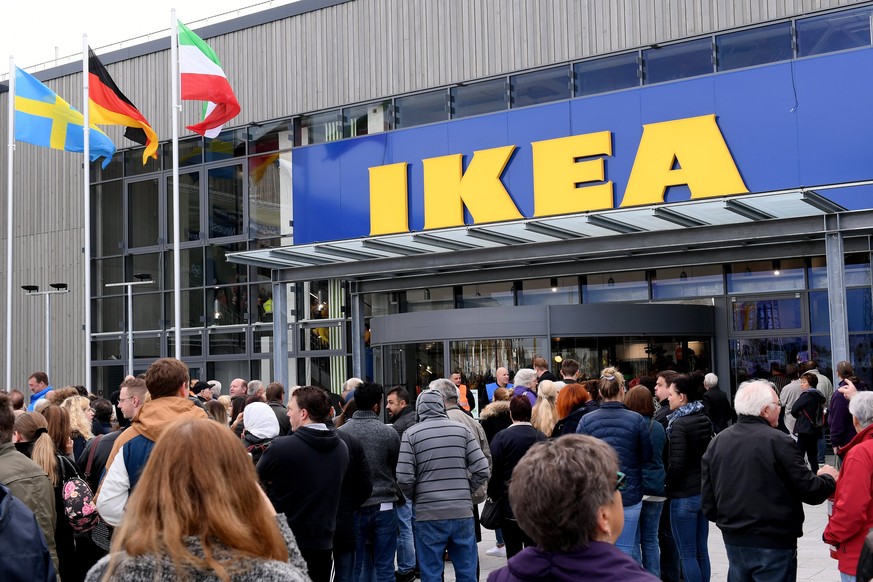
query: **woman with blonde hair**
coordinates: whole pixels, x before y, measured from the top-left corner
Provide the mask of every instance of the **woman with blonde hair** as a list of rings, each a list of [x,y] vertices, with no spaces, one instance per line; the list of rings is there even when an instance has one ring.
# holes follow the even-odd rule
[[[67,411],[55,405],[50,405],[41,413],[26,413],[19,416],[14,423],[13,441],[18,451],[37,463],[48,476],[54,489],[55,519],[55,534],[54,539],[58,563],[58,573],[62,580],[83,580],[87,569],[77,552],[74,532],[65,513],[62,494],[63,480],[64,475],[71,476],[78,473],[74,463],[65,456],[64,449],[73,445],[69,441],[70,425]],[[58,442],[62,443],[64,450],[59,449]]]
[[[114,532],[111,554],[100,560],[88,573],[88,582],[120,580],[163,580],[194,579],[202,581],[308,581],[306,566],[284,515],[277,514],[259,486],[253,465],[239,441],[230,431],[209,419],[177,421],[167,428],[156,444],[136,488],[130,497],[121,526]],[[197,446],[177,446],[181,443],[210,442],[210,454],[205,456]]]
[[[68,412],[70,420],[71,432],[71,436],[73,443],[73,458],[78,459],[84,450],[87,443],[94,436],[91,430],[94,413],[90,406],[90,400],[86,397],[77,395],[66,398],[60,406]]]
[[[555,383],[548,380],[544,380],[538,384],[536,401],[532,411],[531,422],[533,426],[548,437],[552,437],[552,432],[555,425],[559,418],[556,408],[556,400],[558,393],[558,389]]]

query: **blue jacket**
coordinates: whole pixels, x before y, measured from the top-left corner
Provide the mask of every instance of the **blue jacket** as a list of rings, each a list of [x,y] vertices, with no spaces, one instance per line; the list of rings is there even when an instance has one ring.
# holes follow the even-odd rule
[[[27,407],[27,411],[32,412],[34,411],[34,406],[38,400],[44,397],[49,391],[53,390],[52,386],[50,385],[44,389],[32,395],[30,401],[29,405]]]
[[[576,432],[598,438],[610,444],[617,451],[621,471],[626,475],[626,486],[622,494],[622,500],[625,507],[634,505],[641,502],[643,494],[643,466],[651,460],[653,455],[652,443],[647,420],[638,413],[626,409],[622,403],[613,401],[601,402],[600,408],[585,415],[581,418]]]
[[[646,419],[650,430],[653,453],[652,460],[643,466],[643,490],[645,495],[666,496],[666,489],[665,484],[666,476],[666,472],[664,464],[664,450],[667,438],[665,429],[660,423],[651,419]]]
[[[3,550],[0,554],[0,580],[9,581],[25,580],[32,581],[39,580],[52,581],[56,580],[56,572],[43,534],[32,511],[10,493],[9,489],[0,483],[0,546]]]

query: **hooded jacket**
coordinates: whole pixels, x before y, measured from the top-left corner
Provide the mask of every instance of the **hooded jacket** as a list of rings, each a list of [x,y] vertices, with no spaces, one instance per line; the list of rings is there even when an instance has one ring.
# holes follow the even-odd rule
[[[510,426],[512,423],[509,410],[509,401],[505,401],[497,400],[490,403],[481,411],[479,419],[487,439],[490,444],[498,432]]]
[[[0,554],[0,579],[11,581],[17,580],[52,581],[56,579],[56,572],[45,539],[34,515],[25,504],[12,495],[8,488],[0,483],[0,545],[4,549]]]
[[[106,463],[105,476],[96,495],[97,508],[101,516],[109,525],[116,526],[120,523],[130,493],[136,484],[156,442],[165,429],[174,421],[182,418],[191,420],[208,418],[205,411],[197,407],[187,398],[169,396],[152,400],[144,405],[126,430],[115,440],[112,450]]]
[[[826,404],[826,397],[822,392],[815,388],[811,388],[803,392],[791,408],[790,413],[796,419],[794,427],[794,434],[802,434],[813,435],[820,438],[822,434],[822,429],[821,425],[816,426],[814,422],[817,418],[820,420],[821,415],[819,414],[820,408]]]
[[[284,513],[300,547],[304,549],[331,550],[342,484],[350,463],[350,458],[347,446],[332,430],[301,426],[289,436],[276,438],[262,456],[256,468],[259,477],[277,513]]]
[[[831,557],[838,560],[839,571],[849,575],[855,576],[862,548],[867,534],[873,527],[873,424],[861,430],[851,442],[842,449],[845,455],[837,483],[832,514],[823,535],[824,541],[836,547],[831,552]]]
[[[397,481],[404,494],[415,502],[415,521],[427,521],[472,518],[473,513],[472,493],[487,481],[490,473],[488,462],[475,437],[467,427],[448,419],[442,394],[438,391],[429,389],[422,392],[417,401],[417,411],[419,422],[405,431],[402,438],[397,470]]]
[[[548,552],[536,547],[528,547],[509,560],[506,566],[490,573],[487,582],[539,582],[543,581],[566,582],[602,581],[627,582],[648,582],[659,580],[647,572],[631,558],[624,554],[613,545],[605,542],[590,542],[587,547],[566,553]]]

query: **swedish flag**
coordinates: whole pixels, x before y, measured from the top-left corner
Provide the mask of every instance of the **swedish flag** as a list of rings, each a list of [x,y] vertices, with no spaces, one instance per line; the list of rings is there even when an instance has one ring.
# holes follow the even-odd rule
[[[74,152],[84,152],[84,139],[83,134],[84,116],[35,78],[16,66],[15,89],[15,112],[14,127],[15,139],[35,145]],[[89,151],[91,162],[104,156],[103,167],[108,165],[116,149],[109,137],[93,124],[91,124]]]

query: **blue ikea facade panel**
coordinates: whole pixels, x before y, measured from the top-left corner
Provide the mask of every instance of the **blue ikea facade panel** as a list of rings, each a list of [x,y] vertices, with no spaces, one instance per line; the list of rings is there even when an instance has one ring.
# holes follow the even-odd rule
[[[523,216],[534,215],[532,142],[600,131],[611,131],[612,155],[604,157],[606,178],[614,184],[614,206],[619,207],[634,163],[644,125],[713,114],[749,192],[759,192],[862,181],[873,179],[873,49],[866,48],[609,93],[299,148],[293,155],[295,240],[298,244],[369,236],[370,229],[369,167],[407,162],[409,230],[422,231],[424,221],[423,159],[461,153],[465,169],[477,150],[513,145],[516,149],[500,179]],[[819,192],[850,209],[873,208],[868,187]],[[691,194],[686,186],[669,187],[664,202],[687,200]],[[473,220],[466,212],[467,225]]]

